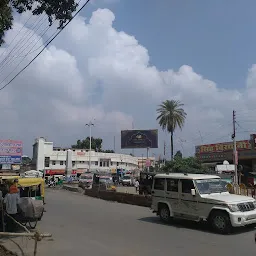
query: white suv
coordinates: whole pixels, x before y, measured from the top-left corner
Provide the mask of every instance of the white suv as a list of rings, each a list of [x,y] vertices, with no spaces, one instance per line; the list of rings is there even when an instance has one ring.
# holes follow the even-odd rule
[[[228,192],[226,187],[227,183],[221,180],[219,176],[199,174],[193,174],[174,173],[170,174],[159,174],[155,175],[152,190],[152,210],[157,213],[164,222],[168,222],[172,217],[196,221],[208,221],[212,227],[216,232],[225,234],[230,232],[233,227],[238,227],[256,223],[256,201],[251,197],[231,194]]]

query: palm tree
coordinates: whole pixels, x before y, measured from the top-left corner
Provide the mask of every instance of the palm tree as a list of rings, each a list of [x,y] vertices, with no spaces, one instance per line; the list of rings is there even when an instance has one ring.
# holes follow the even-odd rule
[[[173,160],[173,151],[174,153],[173,138],[174,132],[178,126],[181,130],[183,128],[186,117],[186,113],[182,107],[185,105],[180,102],[181,101],[171,100],[166,100],[160,104],[158,110],[157,108],[157,113],[159,114],[156,120],[158,120],[159,124],[163,130],[168,131],[171,135],[171,160]]]

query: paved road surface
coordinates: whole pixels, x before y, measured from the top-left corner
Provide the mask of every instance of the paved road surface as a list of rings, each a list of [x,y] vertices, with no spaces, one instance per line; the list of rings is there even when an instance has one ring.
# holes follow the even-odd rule
[[[188,223],[182,224],[183,222],[167,225],[161,223],[155,215],[151,213],[149,209],[141,207],[109,202],[84,196],[83,195],[62,190],[47,190],[47,211],[41,224],[41,231],[52,232],[54,241],[49,241],[41,242],[39,255],[58,256],[75,256],[79,255],[102,256],[154,256],[158,255],[167,256],[173,255],[178,256],[190,255],[189,256],[205,255],[210,256],[215,255],[230,255],[234,256],[249,255],[255,255],[256,249],[253,239],[254,232],[252,229],[240,230],[240,232],[232,235],[225,236],[210,233],[204,226]]]

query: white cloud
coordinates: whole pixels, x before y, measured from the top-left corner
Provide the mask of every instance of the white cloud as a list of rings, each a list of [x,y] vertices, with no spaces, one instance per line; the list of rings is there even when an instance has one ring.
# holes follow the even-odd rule
[[[33,139],[38,136],[44,136],[60,145],[70,145],[78,139],[88,135],[85,124],[95,117],[96,126],[93,130],[93,135],[103,137],[105,148],[113,148],[113,137],[116,136],[119,145],[118,137],[121,129],[131,129],[133,121],[136,128],[146,129],[151,128],[159,128],[156,120],[156,109],[158,104],[167,99],[180,99],[185,105],[185,110],[188,115],[183,131],[177,131],[175,138],[176,149],[183,149],[186,154],[192,154],[196,144],[229,140],[232,129],[231,121],[233,109],[241,109],[237,116],[247,115],[255,107],[256,85],[256,64],[249,70],[245,88],[241,91],[234,89],[230,90],[219,88],[217,84],[198,74],[189,65],[183,65],[177,70],[160,70],[149,64],[150,58],[148,50],[137,41],[135,37],[124,32],[116,31],[113,25],[115,17],[109,9],[99,9],[93,13],[91,18],[78,17],[73,21],[69,25],[43,54],[20,76],[4,90],[0,92],[0,120],[6,120],[1,129],[3,137],[24,139],[26,146],[26,151],[30,150]],[[4,78],[20,61],[20,56],[29,52],[32,43],[37,44],[33,49],[37,49],[44,40],[40,37],[47,25],[42,26],[42,30],[33,31],[37,33],[32,35],[30,23],[27,29],[23,28],[16,41],[21,39],[25,32],[29,33],[33,36],[24,45],[24,52],[18,49],[9,65],[0,66],[0,79]],[[7,33],[6,41],[9,45],[15,36],[29,16],[25,13],[22,17],[18,17],[13,30]],[[33,57],[39,51],[35,51],[27,56],[10,78]],[[160,147],[159,153],[163,152],[163,140],[169,140],[167,135],[160,133],[159,143]],[[247,124],[243,124],[243,129],[253,129]],[[34,23],[39,17],[32,17]],[[48,35],[55,29],[51,28]],[[0,53],[5,50],[2,46]]]

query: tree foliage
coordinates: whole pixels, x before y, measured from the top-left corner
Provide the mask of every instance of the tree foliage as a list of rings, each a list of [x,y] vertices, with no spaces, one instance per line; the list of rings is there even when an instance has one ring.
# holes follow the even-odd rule
[[[181,158],[182,158],[182,154],[180,150],[178,150],[175,155],[174,158],[174,159]]]
[[[112,150],[102,150],[102,144],[103,140],[101,138],[97,138],[91,137],[91,148],[97,152],[114,153],[116,153]],[[85,138],[87,139],[81,140],[77,140],[77,143],[74,145],[72,145],[72,148],[77,149],[89,149],[90,147],[90,137]]]
[[[171,100],[167,100],[161,103],[158,108],[157,111],[158,114],[157,119],[161,128],[171,134],[171,159],[173,160],[174,149],[173,140],[174,133],[177,128],[178,128],[182,129],[184,125],[186,117],[186,113],[182,107],[185,105],[180,102],[181,101]]]
[[[12,28],[13,18],[13,11],[17,11],[18,13],[22,13],[26,11],[31,11],[33,15],[39,15],[45,13],[48,17],[49,25],[53,25],[52,24],[54,20],[59,20],[59,29],[62,28],[67,21],[71,20],[72,16],[72,13],[76,10],[78,5],[75,0],[0,0],[0,46],[4,42],[3,39],[5,31]]]
[[[169,161],[165,163],[167,164],[163,167],[163,171],[167,172],[186,173],[203,173],[206,171],[204,167],[203,167],[201,163],[197,158],[193,157],[184,158],[177,156],[179,157],[175,157],[173,161]]]

